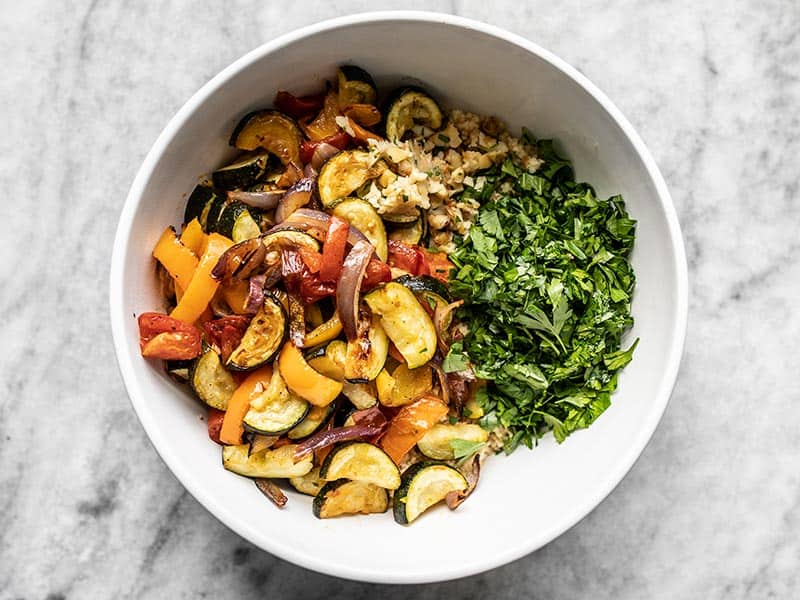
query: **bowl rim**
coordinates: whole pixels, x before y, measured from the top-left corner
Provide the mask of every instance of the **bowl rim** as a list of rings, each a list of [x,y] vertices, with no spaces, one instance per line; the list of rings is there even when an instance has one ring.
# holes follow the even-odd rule
[[[688,318],[688,271],[681,229],[666,183],[651,154],[634,128],[609,98],[585,76],[562,59],[528,39],[493,25],[460,16],[437,12],[400,10],[356,13],[322,21],[285,33],[255,48],[230,64],[194,93],[168,122],[147,154],[131,186],[120,215],[113,245],[109,282],[109,307],[114,347],[121,375],[133,408],[155,450],[180,483],[216,518],[243,538],[274,555],[300,566],[332,576],[377,583],[424,583],[457,579],[492,569],[516,560],[542,547],[575,525],[599,505],[623,479],[647,446],[665,410],[674,387],[683,354]],[[139,401],[143,394],[136,377],[133,360],[126,347],[125,316],[121,310],[125,277],[125,256],[133,223],[143,191],[166,147],[197,107],[245,66],[285,46],[319,33],[367,22],[413,21],[442,24],[488,35],[513,44],[545,61],[578,84],[600,105],[622,131],[640,158],[654,186],[664,214],[670,241],[674,249],[673,257],[677,283],[675,298],[676,319],[671,333],[672,338],[661,386],[653,401],[653,407],[622,458],[609,470],[595,495],[573,505],[550,530],[511,546],[503,553],[478,557],[455,568],[440,569],[435,566],[391,572],[331,563],[241,526],[230,509],[222,505],[185,471],[171,453],[167,437],[158,435],[154,416]]]

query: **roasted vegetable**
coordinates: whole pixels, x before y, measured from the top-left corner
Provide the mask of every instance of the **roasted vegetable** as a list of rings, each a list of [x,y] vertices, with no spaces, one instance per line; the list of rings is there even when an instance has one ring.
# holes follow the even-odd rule
[[[373,78],[362,68],[352,65],[344,65],[339,68],[338,73],[338,88],[339,104],[342,109],[350,105],[357,104],[374,104],[377,97],[377,89]]]
[[[437,398],[430,396],[424,396],[414,402],[401,408],[399,412],[393,417],[386,432],[379,441],[380,445],[398,465],[424,434],[447,415],[448,407]]]
[[[308,473],[301,476],[289,478],[289,483],[300,493],[312,496],[316,496],[320,490],[327,482],[319,477],[319,467],[316,467]]]
[[[396,489],[400,484],[400,474],[397,467],[389,456],[379,447],[366,442],[348,442],[335,447],[327,456],[320,469],[320,476],[324,479],[331,481],[342,478],[369,483],[388,489]]]
[[[228,401],[219,437],[222,444],[238,445],[242,443],[242,436],[244,432],[243,420],[250,407],[250,399],[268,385],[272,375],[272,369],[271,365],[266,365],[249,374],[245,380],[240,383]]]
[[[383,513],[388,509],[389,499],[387,491],[379,486],[359,481],[350,481],[346,478],[326,483],[317,494],[312,505],[314,515],[318,518],[323,519],[352,514],[360,514]]]
[[[436,131],[442,125],[442,113],[436,102],[422,89],[413,87],[406,87],[395,91],[390,98],[386,120],[386,136],[391,141],[400,141],[406,133],[414,127],[420,125]]]
[[[236,389],[237,385],[232,375],[223,366],[218,353],[207,345],[202,354],[193,364],[189,372],[189,382],[194,392],[203,402],[212,407],[221,410],[227,410],[228,401]]]
[[[289,439],[295,440],[307,437],[315,433],[328,422],[336,407],[336,403],[332,403],[324,407],[312,406],[302,421],[290,430],[287,435]]]
[[[198,264],[198,257],[179,240],[173,228],[168,226],[164,231],[153,249],[153,255],[166,270],[174,280],[175,284],[180,288],[181,292],[187,289],[190,283]]]
[[[378,170],[374,168],[375,158],[368,152],[360,150],[341,151],[328,160],[321,168],[318,179],[318,187],[320,199],[324,207],[329,208],[347,197],[370,179],[378,175]]]
[[[184,214],[184,223],[190,223],[194,218],[198,219],[199,223],[205,228],[206,217],[214,199],[221,195],[212,188],[204,185],[197,185],[188,198]]]
[[[389,341],[379,318],[373,314],[367,325],[361,326],[356,339],[347,343],[344,374],[347,381],[355,383],[363,383],[374,380],[384,367],[388,353]]]
[[[232,445],[223,447],[222,451],[223,465],[225,469],[247,477],[260,478],[288,478],[304,476],[314,467],[310,457],[295,462],[294,455],[295,445],[291,444],[250,454],[248,445]]]
[[[200,354],[202,348],[200,331],[195,327],[165,314],[150,312],[141,314],[138,318],[140,347],[142,355],[147,358],[156,358],[166,360],[181,360],[192,359]]]
[[[368,202],[358,199],[346,199],[334,206],[333,215],[342,219],[361,232],[373,246],[377,255],[381,260],[386,261],[388,256],[387,234],[381,218],[376,211]]]
[[[437,339],[435,327],[429,316],[409,289],[396,282],[390,282],[365,295],[365,300],[375,315],[380,315],[380,322],[387,335],[392,341],[411,369],[424,365],[432,358],[437,348]]]
[[[286,342],[281,352],[277,362],[282,375],[289,389],[315,406],[327,406],[338,396],[342,388],[342,383],[334,380],[319,373],[309,366],[299,349],[290,342]]]
[[[405,223],[395,224],[387,233],[388,239],[399,242],[411,245],[420,244],[427,231],[427,222],[423,217],[418,217],[410,223]]]
[[[216,233],[212,233],[207,237],[204,251],[189,285],[175,308],[171,313],[171,316],[187,323],[194,323],[206,309],[217,290],[219,282],[210,276],[212,271],[222,255],[232,244],[230,240]]]
[[[227,205],[217,220],[216,229],[219,233],[233,240],[234,244],[249,239],[257,237],[261,234],[261,230],[258,224],[253,217],[250,210],[246,205],[240,202],[234,202]]]
[[[237,371],[245,371],[253,369],[272,361],[279,351],[288,333],[288,320],[285,310],[279,301],[272,294],[266,294],[262,305],[251,321],[240,343],[231,354],[226,363],[229,369]]]
[[[309,403],[290,392],[285,383],[278,369],[273,369],[272,376],[268,385],[250,397],[250,407],[243,420],[244,430],[264,435],[277,435],[290,430],[301,423],[309,411]]]
[[[410,524],[415,520],[426,510],[435,504],[445,499],[448,493],[467,490],[468,483],[462,474],[454,468],[444,463],[428,462],[421,462],[411,466],[403,473],[402,482],[394,495],[393,504],[395,520],[401,524]]]
[[[239,190],[248,188],[257,182],[265,173],[269,157],[268,153],[259,153],[257,154],[249,155],[239,158],[235,162],[220,169],[212,173],[212,180],[215,187],[224,190]]]
[[[302,139],[302,134],[294,120],[278,111],[270,110],[260,110],[249,113],[242,118],[232,133],[230,140],[231,145],[242,150],[252,151],[261,148],[278,157],[284,165],[291,163],[300,165],[299,146]]]
[[[424,455],[432,459],[441,460],[451,460],[455,458],[459,458],[476,451],[488,440],[488,432],[477,424],[457,423],[455,424],[437,424],[427,431],[421,439],[417,442],[417,446]]]
[[[430,367],[424,366],[412,370],[404,363],[396,367],[391,375],[386,369],[382,370],[376,379],[377,394],[381,404],[385,406],[394,407],[409,404],[430,391],[432,387],[432,373]]]

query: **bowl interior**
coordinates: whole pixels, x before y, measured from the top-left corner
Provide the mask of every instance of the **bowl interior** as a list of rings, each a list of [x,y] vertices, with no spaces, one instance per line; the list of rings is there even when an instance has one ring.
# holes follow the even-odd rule
[[[343,577],[386,582],[421,582],[462,576],[505,563],[543,545],[588,513],[622,478],[651,436],[671,392],[682,345],[686,287],[682,245],[671,204],[658,174],[642,146],[606,100],[564,64],[529,43],[464,20],[440,16],[354,18],[288,35],[241,59],[202,89],[179,113],[159,139],[136,180],[122,216],[112,268],[112,321],[120,364],[134,407],[159,453],[191,493],[227,525],[262,548],[301,565]],[[611,408],[589,429],[575,434],[560,446],[547,436],[533,452],[522,448],[509,457],[497,456],[487,462],[475,495],[454,513],[440,506],[409,527],[397,526],[389,515],[319,521],[310,514],[311,498],[292,493],[287,507],[281,512],[266,501],[251,482],[222,470],[219,448],[208,440],[201,406],[163,374],[161,367],[139,357],[135,313],[161,309],[150,252],[165,224],[180,224],[185,199],[199,178],[232,154],[226,140],[239,117],[253,109],[268,106],[279,88],[299,93],[312,92],[343,63],[356,63],[372,73],[381,88],[411,80],[425,85],[444,105],[500,116],[517,132],[526,125],[539,137],[555,137],[576,168],[577,176],[592,183],[602,197],[621,192],[639,225],[633,260],[638,282],[633,308],[636,324],[626,340],[641,339],[633,361],[622,374]]]

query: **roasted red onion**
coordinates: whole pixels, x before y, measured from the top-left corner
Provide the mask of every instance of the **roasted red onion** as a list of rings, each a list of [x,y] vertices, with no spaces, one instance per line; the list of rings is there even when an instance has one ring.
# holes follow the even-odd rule
[[[337,310],[346,336],[349,341],[354,341],[357,337],[358,308],[361,285],[367,265],[374,251],[373,246],[365,240],[355,243],[345,258],[336,290],[336,300]]]
[[[340,152],[340,149],[333,145],[326,142],[321,142],[315,147],[310,163],[316,171],[319,171],[323,164],[334,155]]]
[[[319,449],[344,441],[365,438],[381,434],[384,430],[387,424],[385,421],[382,425],[357,425],[350,427],[338,427],[320,431],[298,444],[294,452],[294,458],[295,462],[299,461],[309,454]]]
[[[430,364],[433,369],[436,373],[440,384],[441,390],[442,399],[445,405],[450,406],[450,398],[447,377],[441,365],[431,360]]]
[[[276,208],[280,200],[285,194],[286,190],[279,190],[259,192],[250,192],[237,190],[227,192],[228,199],[231,201],[238,201],[252,207],[264,210],[270,210]]]
[[[306,208],[299,208],[288,217],[285,222],[272,228],[268,233],[285,229],[289,226],[305,231],[320,241],[324,242],[330,221],[330,215],[321,211],[314,210]],[[348,232],[348,243],[353,246],[359,241],[366,241],[367,239],[360,231],[351,225]]]
[[[276,223],[281,223],[288,217],[298,209],[309,203],[314,189],[315,180],[311,178],[302,178],[289,188],[279,202],[276,210],[275,217]]]
[[[464,304],[463,299],[446,305],[438,302],[434,313],[434,324],[436,329],[439,347],[443,355],[446,355],[449,350],[449,339],[448,330],[452,321],[452,314],[458,308]]]
[[[370,425],[380,426],[386,424],[387,420],[385,415],[377,405],[369,408],[357,410],[350,415],[353,420],[354,424],[359,426]]]
[[[266,281],[266,275],[264,274],[252,276],[249,280],[249,285],[247,301],[244,309],[249,313],[255,314],[263,304],[264,300],[264,289]]]
[[[307,178],[316,178],[318,173],[311,163],[305,165],[303,172],[303,176]]]
[[[480,457],[476,454],[470,462],[471,464],[462,466],[462,473],[467,481],[468,485],[467,489],[463,491],[457,491],[449,492],[446,496],[445,501],[448,507],[453,510],[466,500],[467,497],[473,492],[477,485],[480,474]]]
[[[277,506],[280,508],[284,507],[288,500],[286,496],[278,486],[272,480],[261,478],[254,480],[256,487],[270,500]]]

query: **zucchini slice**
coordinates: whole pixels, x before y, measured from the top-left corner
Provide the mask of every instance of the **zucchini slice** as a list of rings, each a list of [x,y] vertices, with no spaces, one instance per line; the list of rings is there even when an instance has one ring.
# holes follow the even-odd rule
[[[463,491],[467,489],[468,483],[462,474],[454,468],[444,463],[425,461],[411,466],[403,474],[401,485],[394,495],[393,504],[394,519],[401,524],[410,524],[421,514],[430,507],[444,499],[448,493],[455,491]]]
[[[265,173],[269,157],[268,153],[262,153],[251,155],[241,158],[235,162],[212,173],[212,179],[214,186],[223,190],[230,190],[245,189],[256,183]]]
[[[451,443],[455,440],[462,440],[474,443],[485,443],[488,438],[488,432],[478,425],[469,423],[458,423],[453,425],[447,424],[435,424],[417,443],[419,450],[428,458],[439,460],[454,460],[454,450]]]
[[[328,420],[334,411],[337,403],[332,403],[324,407],[313,406],[308,412],[301,422],[289,431],[287,435],[292,440],[305,438],[311,435],[320,429]]]
[[[189,380],[189,376],[192,366],[195,361],[190,359],[191,360],[168,360],[164,361],[166,372],[171,378],[180,383],[187,383]]]
[[[343,478],[373,484],[386,489],[397,489],[401,483],[399,470],[390,457],[378,446],[365,442],[354,441],[338,445],[330,452],[323,462],[320,469],[320,477],[328,481],[332,481]]]
[[[356,409],[364,409],[373,407],[378,403],[377,394],[372,383],[357,383],[343,382],[342,394],[347,397]]]
[[[217,232],[217,226],[219,218],[226,206],[226,197],[223,195],[217,195],[211,202],[207,210],[200,221],[202,227],[205,233],[212,233]]]
[[[242,118],[232,133],[230,140],[230,145],[242,150],[252,151],[261,148],[278,157],[284,165],[291,163],[301,165],[299,147],[302,140],[302,133],[294,120],[287,116],[275,110],[260,110],[249,113]]]
[[[386,333],[377,314],[373,314],[369,325],[353,342],[347,342],[344,369],[344,376],[347,381],[354,383],[366,383],[375,379],[384,367],[388,355],[389,343]]]
[[[218,219],[217,224],[217,232],[231,239],[236,243],[259,236],[262,233],[260,227],[253,217],[248,207],[244,204],[240,202],[235,202],[227,205]]]
[[[368,202],[355,198],[344,200],[336,205],[333,211],[334,215],[346,221],[352,226],[360,231],[374,247],[378,257],[385,262],[388,257],[388,244],[386,231],[381,218],[375,209]]]
[[[227,368],[237,371],[249,371],[271,361],[279,351],[288,334],[288,320],[285,310],[279,301],[270,294],[265,294],[264,302],[252,320],[239,344],[230,355],[226,363]]]
[[[421,217],[408,224],[396,225],[388,231],[388,239],[408,244],[415,245],[420,243],[425,234],[425,220]]]
[[[373,78],[362,68],[352,65],[344,65],[339,68],[338,73],[338,86],[339,106],[342,108],[352,104],[374,104],[377,97],[377,89]]]
[[[380,174],[375,167],[375,157],[368,152],[360,150],[341,151],[332,157],[322,166],[318,178],[318,191],[323,207],[330,208],[338,202],[351,194],[369,180]]]
[[[297,444],[290,444],[249,454],[249,444],[225,446],[222,449],[222,458],[224,468],[240,475],[257,478],[286,478],[299,477],[305,475],[311,471],[313,467],[312,454],[295,463],[294,454]]]
[[[431,367],[424,366],[411,370],[404,364],[400,364],[390,375],[386,369],[382,370],[376,379],[376,385],[379,399],[382,406],[397,407],[409,404],[431,390],[433,381]]]
[[[432,296],[433,298],[446,304],[452,302],[452,297],[446,285],[439,280],[429,275],[420,275],[418,276],[404,275],[394,280],[396,282],[406,287],[413,292],[419,294]]]
[[[289,478],[289,483],[300,493],[312,496],[316,496],[320,490],[327,482],[319,477],[319,467],[315,467],[308,473],[302,476],[294,477]]]
[[[212,407],[223,411],[227,409],[228,401],[237,387],[236,383],[230,372],[225,369],[218,353],[207,345],[202,354],[194,363],[189,372],[189,382],[192,389],[203,402]]]
[[[287,229],[263,235],[262,241],[268,252],[275,250],[279,250],[292,248],[296,249],[301,247],[318,252],[321,248],[320,242],[310,235],[301,231],[293,229]]]
[[[203,185],[197,185],[188,198],[184,214],[184,224],[189,224],[195,217],[205,229],[205,219],[211,206],[211,202],[219,195],[213,188]]]
[[[420,218],[420,211],[416,209],[410,213],[385,213],[381,216],[384,220],[397,226],[407,226],[414,223],[418,219]]]
[[[380,322],[386,334],[395,345],[411,370],[426,364],[433,356],[437,348],[437,335],[433,322],[412,292],[402,284],[392,281],[366,295],[365,300],[375,315],[380,315]]]
[[[369,483],[339,479],[341,480],[327,482],[319,491],[315,497],[312,507],[314,516],[321,519],[330,518],[344,515],[382,513],[388,509],[389,503],[389,497],[386,489]]]
[[[438,105],[424,90],[414,87],[408,87],[397,90],[392,94],[386,118],[386,130],[387,138],[391,141],[400,141],[404,135],[416,125],[421,125],[437,131],[442,125],[442,113]]]
[[[259,393],[250,399],[250,407],[243,420],[244,429],[251,432],[262,435],[277,435],[290,430],[302,422],[308,413],[310,406],[308,402],[291,393],[284,382],[278,369],[273,369],[269,385]]]

